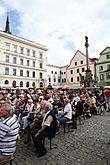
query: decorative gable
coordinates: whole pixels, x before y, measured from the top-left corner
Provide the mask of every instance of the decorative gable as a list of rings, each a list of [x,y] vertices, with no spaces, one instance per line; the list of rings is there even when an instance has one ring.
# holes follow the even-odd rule
[[[110,47],[106,47],[100,54],[101,55],[105,54],[110,53]]]
[[[75,54],[71,60],[69,65],[68,68],[81,66],[81,61],[83,61],[83,65],[86,65],[86,55],[81,52],[82,51],[77,50]],[[92,62],[90,58],[88,59],[90,64],[91,61]],[[76,65],[74,64],[77,63]]]

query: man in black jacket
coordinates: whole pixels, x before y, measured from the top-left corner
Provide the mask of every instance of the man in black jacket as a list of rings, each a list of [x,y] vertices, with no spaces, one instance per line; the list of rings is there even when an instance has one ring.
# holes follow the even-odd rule
[[[51,138],[55,137],[56,130],[57,124],[56,118],[54,113],[52,109],[52,105],[47,101],[43,101],[42,105],[43,104],[44,105],[45,115],[43,119],[42,126],[40,130],[36,133],[33,140],[36,148],[36,152],[38,153],[37,157],[40,157],[46,154],[47,152],[47,150],[46,150],[44,145],[42,141],[43,139],[44,141],[45,137]]]

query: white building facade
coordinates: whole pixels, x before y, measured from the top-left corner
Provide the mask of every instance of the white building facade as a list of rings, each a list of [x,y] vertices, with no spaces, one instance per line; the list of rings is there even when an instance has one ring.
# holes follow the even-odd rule
[[[15,87],[32,87],[37,86],[35,87],[46,86],[47,84],[47,57],[46,55],[47,47],[33,42],[19,37],[13,35],[7,32],[0,31],[0,86],[4,86],[5,85]]]
[[[48,63],[47,68],[47,82],[48,86],[50,84],[53,86],[58,86],[60,83],[60,67],[59,66],[49,65]]]
[[[60,85],[64,85],[62,86],[67,85],[67,71],[68,65],[60,67]]]
[[[67,66],[62,66],[62,67],[51,65],[48,64],[47,67],[47,82],[48,86],[50,84],[54,87],[55,86],[59,86],[67,84],[66,83],[66,72]]]

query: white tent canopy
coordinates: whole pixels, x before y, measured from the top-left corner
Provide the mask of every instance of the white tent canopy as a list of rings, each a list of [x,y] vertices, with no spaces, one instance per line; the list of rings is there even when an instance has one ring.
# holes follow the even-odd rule
[[[109,88],[110,90],[110,86],[105,86],[104,89]]]

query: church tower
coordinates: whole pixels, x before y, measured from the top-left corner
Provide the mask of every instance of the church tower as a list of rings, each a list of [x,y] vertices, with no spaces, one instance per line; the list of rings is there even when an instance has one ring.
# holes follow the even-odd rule
[[[7,18],[5,27],[5,31],[4,32],[11,34],[9,22],[9,16],[7,14]]]

